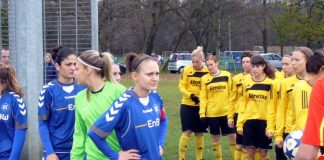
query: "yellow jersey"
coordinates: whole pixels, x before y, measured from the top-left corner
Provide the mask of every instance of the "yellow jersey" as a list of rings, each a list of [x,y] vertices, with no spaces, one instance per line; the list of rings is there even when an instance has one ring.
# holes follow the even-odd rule
[[[244,79],[243,84],[243,96],[242,101],[243,105],[240,107],[238,116],[237,129],[239,131],[243,131],[243,126],[245,121],[257,119],[258,120],[267,120],[267,125],[266,132],[274,133],[275,129],[275,108],[274,104],[276,97],[276,86],[273,80],[267,77],[261,81],[254,81],[250,75]]]
[[[292,115],[293,131],[298,130],[304,130],[308,114],[309,103],[311,91],[312,91],[312,87],[309,83],[304,80],[301,80],[297,83],[296,83],[292,92],[293,100],[293,104],[294,106],[292,111]]]
[[[226,71],[219,71],[221,72],[217,75],[211,75],[210,73],[203,76],[201,81],[200,102],[200,109],[199,111],[200,117],[216,117],[227,116],[229,107],[229,102],[231,86],[232,84],[231,73],[230,73]]]
[[[199,70],[195,70],[192,65],[185,67],[179,81],[179,88],[181,93],[183,94],[182,101],[181,103],[187,105],[191,106],[195,106],[199,107],[199,104],[194,104],[196,103],[192,101],[190,97],[191,94],[195,94],[198,98],[200,94],[201,84],[201,77],[209,72],[206,66],[203,66],[203,68]]]
[[[239,108],[242,104],[243,88],[242,83],[244,80],[244,78],[249,74],[242,73],[238,74],[232,78],[232,87],[230,97],[230,102],[228,116],[228,121],[234,122],[234,117],[235,113],[238,113],[238,110]]]
[[[294,106],[292,99],[292,92],[295,85],[299,80],[297,76],[293,74],[293,76],[287,78],[282,81],[280,89],[280,93],[279,98],[280,96],[279,104],[276,115],[276,126],[275,137],[275,141],[283,141],[283,133],[290,133],[292,130],[292,109]]]

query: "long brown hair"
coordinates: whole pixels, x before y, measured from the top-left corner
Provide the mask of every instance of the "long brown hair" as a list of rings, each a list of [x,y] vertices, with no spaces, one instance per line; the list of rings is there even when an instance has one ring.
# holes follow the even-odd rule
[[[1,85],[5,88],[1,91],[1,95],[2,94],[6,92],[14,92],[20,96],[21,97],[25,96],[24,95],[21,87],[18,82],[16,78],[16,74],[15,70],[12,66],[8,65],[7,65],[0,63],[0,81]]]

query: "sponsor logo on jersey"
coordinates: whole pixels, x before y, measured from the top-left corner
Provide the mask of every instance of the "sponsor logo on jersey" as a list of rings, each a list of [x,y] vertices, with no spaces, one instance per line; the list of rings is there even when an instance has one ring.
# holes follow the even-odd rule
[[[9,115],[7,114],[0,114],[0,120],[5,120],[6,122],[9,118]]]
[[[146,113],[149,113],[153,111],[153,109],[151,107],[150,109],[144,110],[143,111],[144,115]]]
[[[226,87],[226,86],[211,86],[210,89],[210,91],[222,91],[227,88]]]
[[[190,85],[195,86],[200,86],[201,84],[201,82],[200,81],[190,80]]]
[[[4,112],[8,111],[10,107],[10,105],[6,103],[5,103],[1,105],[1,110]]]
[[[160,118],[156,118],[156,120],[149,120],[147,121],[147,125],[149,128],[158,127],[160,124]]]
[[[259,94],[260,95],[258,95],[251,93],[250,95],[249,93],[249,98],[252,99],[262,99],[266,100],[267,98],[267,96]]]

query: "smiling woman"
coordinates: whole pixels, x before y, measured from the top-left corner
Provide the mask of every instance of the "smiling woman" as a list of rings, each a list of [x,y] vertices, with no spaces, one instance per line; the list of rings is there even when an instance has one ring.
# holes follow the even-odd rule
[[[148,55],[131,53],[126,56],[127,67],[135,83],[134,87],[124,92],[122,96],[114,102],[112,106],[97,120],[88,134],[89,136],[100,150],[109,158],[113,160],[122,159],[161,159],[163,152],[167,131],[167,125],[168,123],[162,100],[160,96],[156,91],[159,80],[159,68],[157,63]],[[112,150],[111,145],[106,142],[105,138],[110,135],[113,130],[115,130],[122,150],[118,153]]]

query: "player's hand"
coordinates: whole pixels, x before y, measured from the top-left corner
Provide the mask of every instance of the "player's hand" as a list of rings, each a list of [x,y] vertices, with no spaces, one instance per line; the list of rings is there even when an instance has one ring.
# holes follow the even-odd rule
[[[266,135],[269,139],[272,139],[273,135],[273,133],[271,132],[267,132]]]
[[[234,128],[234,122],[230,121],[228,121],[228,127],[230,128]]]
[[[164,151],[163,148],[159,145],[160,156],[162,156]]]
[[[190,96],[191,100],[195,102],[195,104],[198,104],[200,102],[199,97],[198,98],[195,94],[191,94]]]
[[[59,160],[58,156],[54,153],[51,154],[46,157],[46,160]]]
[[[278,148],[282,148],[283,146],[283,141],[276,141],[275,144]]]
[[[121,151],[119,152],[119,156],[118,160],[138,160],[142,157],[138,154],[139,152],[140,151],[133,149],[132,149],[125,151]]]
[[[237,131],[238,134],[243,135],[243,131]]]

